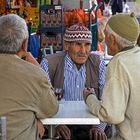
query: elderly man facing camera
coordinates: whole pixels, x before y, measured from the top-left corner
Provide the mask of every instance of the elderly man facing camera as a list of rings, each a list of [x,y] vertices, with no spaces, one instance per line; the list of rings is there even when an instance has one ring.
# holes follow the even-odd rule
[[[46,75],[37,62],[29,52],[27,52],[28,37],[28,33],[27,26],[25,20],[18,16],[13,14],[9,14],[0,17],[0,116],[6,116],[7,122],[7,140],[39,140],[39,132],[42,137],[44,130],[40,121],[41,119],[53,116],[57,112],[58,108],[58,103],[51,86],[47,79]],[[41,127],[43,129],[37,129]]]
[[[108,49],[108,54],[113,56],[113,58],[108,65],[107,69],[105,87],[104,85],[102,100],[101,102],[97,99],[95,94],[86,89],[85,89],[84,93],[84,97],[87,105],[88,105],[89,109],[93,114],[97,115],[100,119],[102,121],[108,122],[116,125],[117,131],[117,135],[112,138],[112,140],[140,140],[140,128],[139,124],[140,120],[140,114],[139,110],[140,102],[140,69],[139,71],[140,65],[140,48],[136,45],[140,30],[139,28],[139,24],[133,12],[130,14],[118,14],[110,18],[107,24],[105,31],[105,41],[107,45]]]
[[[55,54],[48,56],[42,60],[41,65],[41,66],[46,72],[48,76],[49,74],[50,80],[54,88],[59,88],[63,89],[64,93],[63,98],[68,101],[72,101],[83,100],[83,90],[85,87],[94,88],[96,89],[96,93],[98,96],[98,98],[100,98],[102,93],[102,89],[104,84],[104,82],[105,62],[102,60],[100,56],[96,54],[90,53],[92,40],[92,35],[90,31],[84,26],[82,25],[76,24],[67,29],[64,36],[64,43],[65,51]],[[98,140],[106,140],[106,136],[104,132],[104,127],[105,129],[106,124],[101,123],[100,125],[96,126],[91,126],[93,125],[87,126],[88,125],[82,126],[73,126],[59,125],[56,127],[56,131],[60,138],[67,140],[71,139],[72,140],[87,140],[91,139]]]

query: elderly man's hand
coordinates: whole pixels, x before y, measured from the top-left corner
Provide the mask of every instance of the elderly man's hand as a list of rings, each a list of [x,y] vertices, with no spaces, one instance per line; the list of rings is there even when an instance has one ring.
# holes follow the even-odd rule
[[[56,133],[59,137],[64,139],[65,140],[70,140],[71,134],[70,129],[65,125],[58,125],[56,128]]]
[[[37,61],[30,52],[26,52],[24,58],[25,56],[25,60],[37,66],[40,66],[38,62]]]
[[[93,93],[94,95],[95,93],[94,88],[85,88],[83,92],[83,97],[86,102],[86,99],[88,95]]]
[[[103,130],[102,130],[98,128],[94,127],[90,129],[90,140],[107,140],[107,137]]]
[[[45,130],[45,129],[41,121],[38,119],[37,121],[37,125],[39,132],[40,138],[42,138],[44,134]]]

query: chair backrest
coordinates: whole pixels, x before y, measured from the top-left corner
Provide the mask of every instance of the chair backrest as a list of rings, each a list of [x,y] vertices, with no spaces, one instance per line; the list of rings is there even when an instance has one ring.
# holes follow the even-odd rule
[[[0,117],[0,140],[6,140],[6,117]]]

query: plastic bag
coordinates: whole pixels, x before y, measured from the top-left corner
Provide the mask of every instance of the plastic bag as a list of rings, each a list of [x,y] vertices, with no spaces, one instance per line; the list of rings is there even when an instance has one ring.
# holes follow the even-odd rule
[[[130,13],[130,9],[127,3],[126,2],[123,6],[123,13]]]
[[[105,7],[103,11],[103,15],[107,17],[110,17],[112,14],[111,9],[109,5],[110,4],[105,4],[104,7]]]

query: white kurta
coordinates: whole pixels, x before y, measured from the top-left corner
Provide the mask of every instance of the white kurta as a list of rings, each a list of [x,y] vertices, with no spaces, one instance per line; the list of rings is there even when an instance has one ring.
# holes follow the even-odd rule
[[[126,51],[121,52],[114,56],[108,66],[106,76],[106,81],[104,89],[102,98],[102,102],[99,102],[94,95],[89,95],[87,98],[86,103],[88,104],[90,111],[94,114],[98,116],[101,121],[110,122],[108,123],[116,124],[117,130],[117,136],[116,136],[111,140],[139,140],[140,138],[140,123],[139,125],[140,119],[140,67],[140,50],[139,46],[134,48]]]

